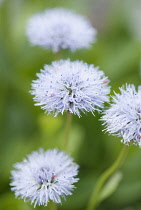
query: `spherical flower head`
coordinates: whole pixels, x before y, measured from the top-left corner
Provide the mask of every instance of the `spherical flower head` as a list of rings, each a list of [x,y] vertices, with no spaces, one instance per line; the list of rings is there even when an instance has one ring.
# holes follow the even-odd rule
[[[122,87],[120,89],[120,94],[115,93],[115,96],[111,97],[113,98],[113,103],[111,104],[109,109],[105,111],[102,120],[106,126],[105,130],[111,134],[121,137],[122,137],[122,142],[127,145],[131,142],[134,144],[141,146],[141,87],[140,85],[137,92],[134,85],[126,85],[126,88]]]
[[[47,206],[48,202],[52,200],[53,202],[57,203],[61,203],[61,197],[65,198],[66,195],[71,195],[72,193],[71,191],[75,188],[73,184],[79,180],[75,177],[78,173],[78,165],[74,163],[72,158],[64,152],[56,149],[44,151],[41,148],[38,152],[34,152],[27,156],[28,157],[22,161],[24,162],[17,163],[13,166],[16,168],[12,172],[12,181],[10,185],[12,186],[12,191],[16,191],[15,192],[16,197],[20,197],[26,201],[31,201],[31,204],[34,203],[34,207],[37,205],[43,205]]]
[[[31,17],[28,22],[27,27],[27,35],[30,41],[33,45],[38,45],[47,49],[51,49],[55,52],[59,51],[61,49],[69,49],[72,51],[83,48],[89,48],[92,43],[96,41],[96,30],[92,27],[90,23],[85,17],[78,15],[71,11],[66,9],[60,8],[56,8],[52,9],[49,9],[42,13],[36,14]]]
[[[60,113],[64,114],[64,111],[68,111],[79,116],[80,118],[80,111],[84,113],[88,112],[92,112],[92,113],[96,110],[100,111],[100,108],[103,108],[103,103],[109,101],[109,97],[107,95],[111,89],[108,85],[108,79],[104,75],[103,71],[98,70],[98,67],[94,67],[94,65],[89,65],[81,61],[75,61],[71,62],[70,60],[61,60],[52,63],[51,65],[45,65],[43,70],[37,75],[38,79],[33,81],[31,95],[35,95],[34,99],[37,103],[35,104],[38,105],[43,109],[49,114],[55,114],[56,117]]]

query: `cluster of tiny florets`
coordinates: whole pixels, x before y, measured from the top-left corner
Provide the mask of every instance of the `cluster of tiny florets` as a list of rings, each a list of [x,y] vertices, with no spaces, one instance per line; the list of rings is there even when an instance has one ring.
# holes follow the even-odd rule
[[[128,144],[131,142],[140,146],[141,146],[141,86],[138,87],[138,91],[137,92],[134,85],[126,85],[126,88],[122,87],[120,89],[120,94],[115,92],[115,96],[112,97],[113,101],[113,102],[110,106],[110,108],[105,111],[102,120],[106,126],[105,130],[111,134],[118,136],[123,138],[122,139],[123,143]]]
[[[85,17],[78,15],[71,11],[67,9],[59,8],[55,8],[53,9],[49,9],[42,13],[39,13],[32,16],[28,22],[27,29],[27,35],[30,41],[33,45],[38,45],[48,49],[52,49],[55,53],[56,52],[61,49],[69,49],[72,51],[83,48],[88,48],[96,39],[96,30],[92,27],[90,23]]]
[[[56,149],[44,151],[41,149],[37,152],[33,152],[25,158],[22,162],[14,164],[15,170],[11,171],[12,175],[12,179],[11,183],[12,189],[15,193],[16,197],[22,198],[26,201],[31,201],[31,204],[34,203],[34,207],[37,205],[47,205],[50,200],[56,203],[61,203],[61,197],[65,198],[66,195],[72,195],[71,191],[75,188],[73,184],[79,180],[75,177],[78,173],[78,165],[74,163],[72,158],[64,152]]]
[[[110,88],[108,85],[108,79],[104,75],[103,71],[98,70],[98,67],[94,67],[94,65],[89,65],[81,61],[75,61],[71,62],[70,60],[62,60],[51,63],[53,65],[45,65],[43,70],[37,74],[38,79],[33,81],[31,94],[35,95],[34,99],[37,105],[41,106],[48,114],[55,114],[56,117],[58,113],[64,113],[64,111],[68,111],[81,117],[80,112],[86,113],[87,112],[94,112],[95,110],[99,110],[103,107],[103,103],[109,101],[109,97],[106,95],[110,93]]]
[[[45,65],[43,70],[37,74],[37,79],[32,82],[32,87],[31,94],[34,95],[34,101],[49,114],[53,114],[56,116],[60,113],[62,114],[66,111],[81,116],[81,112],[83,113],[90,112],[94,113],[95,110],[100,111],[104,106],[104,102],[109,102],[109,98],[108,95],[110,91],[110,87],[108,86],[109,80],[99,68],[88,64],[78,60],[76,61],[72,61],[68,60],[53,61],[51,65]],[[14,165],[15,169],[11,172],[12,176],[10,185],[15,193],[16,197],[21,198],[34,204],[34,208],[37,205],[42,205],[47,206],[50,201],[57,203],[61,203],[61,198],[65,198],[66,195],[71,195],[74,188],[75,188],[74,184],[79,180],[76,177],[78,173],[78,165],[74,163],[72,158],[64,152],[56,149],[44,151],[41,148],[39,151],[31,153],[21,162]],[[27,29],[27,36],[32,44],[41,46],[47,49],[52,49],[54,53],[62,49],[69,49],[72,51],[83,48],[88,48],[96,39],[96,31],[87,19],[66,9],[59,8],[45,10],[45,12],[33,15],[28,22]]]

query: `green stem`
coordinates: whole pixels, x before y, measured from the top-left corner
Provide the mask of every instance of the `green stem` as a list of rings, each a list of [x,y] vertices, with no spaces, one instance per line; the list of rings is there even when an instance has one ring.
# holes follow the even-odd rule
[[[50,201],[49,204],[48,208],[49,207],[48,209],[51,210],[57,210],[57,206],[56,203],[55,203],[52,201]]]
[[[64,142],[64,149],[66,152],[67,148],[68,142],[71,125],[72,119],[72,112],[71,114],[68,110],[67,114],[66,125],[65,133]]]
[[[106,170],[100,177],[97,182],[96,186],[93,192],[89,202],[88,205],[87,210],[92,210],[96,209],[97,206],[99,202],[99,196],[102,188],[105,183],[112,174],[121,166],[125,159],[127,155],[128,150],[128,146],[125,145],[122,149],[119,155],[116,160],[111,167]]]
[[[62,58],[62,54],[61,51],[57,51],[59,52],[56,52],[54,58],[55,56],[55,60],[60,60]]]

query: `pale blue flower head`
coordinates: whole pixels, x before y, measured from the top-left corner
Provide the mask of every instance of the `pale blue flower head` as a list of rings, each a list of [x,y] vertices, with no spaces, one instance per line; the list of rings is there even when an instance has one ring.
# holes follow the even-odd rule
[[[71,11],[67,9],[61,8],[52,8],[54,9],[49,9],[42,13],[39,13],[32,16],[29,20],[27,26],[27,35],[30,41],[33,45],[38,45],[45,48],[50,49],[51,49],[55,52],[59,51],[61,49],[69,49],[72,51],[83,48],[89,48],[92,43],[96,41],[96,31],[85,17],[78,15]]]
[[[120,94],[115,93],[115,96],[112,97],[113,101],[113,102],[110,106],[110,108],[105,111],[102,120],[106,126],[105,130],[111,134],[115,135],[119,137],[122,137],[122,141],[123,143],[128,145],[130,142],[137,145],[141,146],[141,86],[138,87],[138,91],[136,91],[136,89],[134,85],[126,85],[126,88],[122,87],[120,89]]]
[[[33,81],[31,95],[35,95],[34,100],[37,103],[34,105],[39,105],[43,109],[49,114],[55,114],[56,117],[58,113],[64,113],[64,111],[68,111],[79,116],[80,118],[80,111],[84,113],[88,112],[92,112],[92,113],[96,110],[100,111],[100,109],[104,107],[103,103],[109,101],[108,93],[109,95],[110,88],[108,85],[108,79],[104,75],[103,71],[98,70],[98,67],[94,67],[94,65],[89,65],[81,61],[60,60],[54,62],[50,65],[45,65],[43,70],[37,74],[38,79]]]
[[[61,197],[65,198],[66,195],[71,195],[72,193],[71,191],[75,188],[73,184],[79,180],[75,177],[78,173],[78,165],[74,163],[72,158],[64,152],[56,149],[44,151],[41,149],[37,152],[33,152],[24,159],[23,162],[17,163],[13,166],[16,168],[12,172],[12,180],[10,184],[12,187],[12,191],[14,191],[16,196],[25,200],[26,201],[31,201],[32,205],[34,202],[34,207],[37,205],[42,205],[47,206],[48,202],[52,200],[53,202],[57,203],[61,203]]]

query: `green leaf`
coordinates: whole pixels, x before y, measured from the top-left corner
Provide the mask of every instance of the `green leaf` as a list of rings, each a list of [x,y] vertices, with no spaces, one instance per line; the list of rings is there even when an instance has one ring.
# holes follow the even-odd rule
[[[110,177],[110,178],[103,188],[100,194],[99,198],[99,202],[103,201],[104,200],[114,193],[119,185],[120,181],[121,183],[122,177],[123,177],[121,172],[119,171],[115,173]]]

